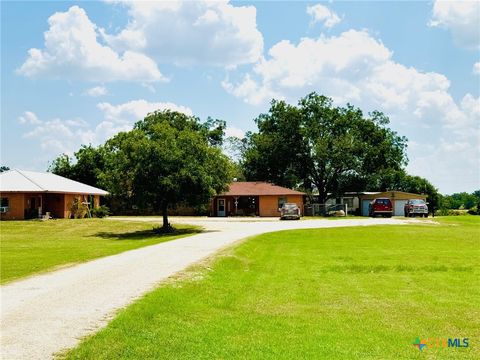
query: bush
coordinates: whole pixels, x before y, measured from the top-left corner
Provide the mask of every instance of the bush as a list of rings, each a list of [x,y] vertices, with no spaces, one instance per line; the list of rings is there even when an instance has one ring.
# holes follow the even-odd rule
[[[468,214],[473,215],[480,215],[480,208],[479,210],[478,206],[476,206],[474,207],[469,210],[468,209]]]
[[[79,199],[75,198],[73,201],[71,208],[71,213],[74,219],[83,218],[84,218],[88,211],[88,209],[87,205],[82,203]]]
[[[437,211],[436,211],[435,215],[438,216],[457,216],[466,215],[469,213],[465,210],[446,209],[441,209]]]
[[[92,216],[99,218],[103,218],[109,215],[109,209],[107,206],[103,205],[100,206],[93,209],[92,210]]]

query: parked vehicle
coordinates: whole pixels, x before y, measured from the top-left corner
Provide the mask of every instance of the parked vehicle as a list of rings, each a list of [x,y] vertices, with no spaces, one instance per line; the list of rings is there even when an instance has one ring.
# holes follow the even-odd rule
[[[406,202],[406,203],[404,207],[404,213],[405,217],[413,217],[417,216],[424,217],[428,217],[428,207],[426,202],[422,199],[411,199]]]
[[[393,208],[391,200],[387,198],[375,198],[369,205],[369,216],[374,217],[379,215],[385,217],[392,217],[393,212]]]
[[[281,216],[280,214],[280,218],[281,220],[290,219],[294,219],[299,220],[301,216],[301,212],[299,207],[294,203],[286,203],[279,209]]]

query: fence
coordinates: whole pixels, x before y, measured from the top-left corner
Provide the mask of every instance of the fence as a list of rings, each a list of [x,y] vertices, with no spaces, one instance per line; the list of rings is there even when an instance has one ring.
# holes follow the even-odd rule
[[[347,204],[308,204],[304,206],[304,210],[303,214],[306,216],[348,216],[348,208]]]

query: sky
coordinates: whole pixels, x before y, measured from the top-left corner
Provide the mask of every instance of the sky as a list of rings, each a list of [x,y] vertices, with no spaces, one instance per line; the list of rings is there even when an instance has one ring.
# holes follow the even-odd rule
[[[374,110],[382,111],[391,119],[390,127],[408,138],[408,173],[428,178],[443,194],[480,189],[480,26],[480,1],[339,1],[317,2],[285,1],[161,1],[139,2],[117,1],[43,2],[1,1],[1,164],[14,168],[45,171],[52,160],[62,153],[71,155],[83,144],[99,145],[118,132],[131,129],[134,123],[153,110],[170,109],[197,116],[204,120],[209,116],[227,121],[227,135],[242,137],[246,131],[256,131],[254,118],[268,111],[271,99],[281,99],[293,104],[312,91],[331,97],[335,105],[343,106],[349,103],[361,109],[365,115]]]

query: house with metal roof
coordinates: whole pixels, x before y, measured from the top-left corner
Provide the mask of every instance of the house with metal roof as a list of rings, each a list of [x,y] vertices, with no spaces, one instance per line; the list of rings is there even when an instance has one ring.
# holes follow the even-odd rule
[[[0,173],[0,195],[1,199],[0,210],[0,218],[3,220],[15,220],[36,218],[40,218],[46,215],[56,218],[68,218],[72,217],[72,206],[76,203],[88,204],[91,208],[100,206],[100,196],[104,196],[109,193],[104,190],[62,177],[52,173],[46,173],[20,170],[16,169]]]
[[[304,199],[305,193],[278,186],[267,182],[234,182],[230,184],[228,191],[217,196],[212,199],[210,210],[211,216],[217,216],[221,217],[228,216],[276,216],[280,216],[279,208],[285,203],[296,203],[300,209],[303,209]]]

